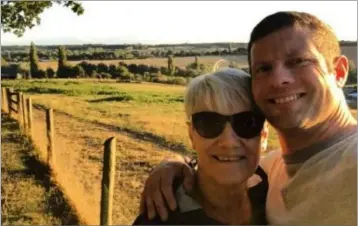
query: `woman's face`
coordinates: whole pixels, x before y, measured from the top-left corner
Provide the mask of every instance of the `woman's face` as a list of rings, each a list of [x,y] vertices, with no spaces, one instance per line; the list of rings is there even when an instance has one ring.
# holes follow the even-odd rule
[[[209,139],[202,136],[205,132],[210,135],[210,131],[204,131],[204,129],[210,130],[210,127],[215,127],[215,122],[219,124],[213,115],[200,122],[204,125],[201,130],[194,127],[199,123],[197,119],[195,124],[194,116],[192,121],[188,124],[189,130],[189,134],[194,150],[196,150],[198,157],[198,164],[201,174],[211,178],[219,184],[226,185],[232,185],[244,183],[249,177],[253,175],[258,165],[260,156],[261,138],[261,129],[258,134],[251,138],[243,138],[248,134],[237,134],[228,120],[224,125],[222,132],[214,138],[212,134]],[[245,113],[234,119],[236,122],[234,126],[242,132],[246,133],[247,130],[244,126],[251,123],[250,117],[250,113]],[[224,115],[232,115],[244,112],[251,112],[251,107],[247,106],[238,106],[234,109],[225,112],[215,111],[210,111]],[[210,110],[202,110],[200,112],[208,111]]]

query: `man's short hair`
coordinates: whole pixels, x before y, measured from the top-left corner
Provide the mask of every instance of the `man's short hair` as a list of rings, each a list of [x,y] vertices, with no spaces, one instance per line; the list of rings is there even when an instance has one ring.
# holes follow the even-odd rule
[[[250,73],[252,73],[251,68],[251,49],[253,44],[257,41],[272,33],[282,29],[291,27],[306,28],[310,29],[312,32],[312,40],[315,46],[322,55],[324,56],[329,72],[333,72],[333,62],[336,57],[341,55],[340,45],[336,36],[331,27],[316,17],[310,14],[302,12],[288,11],[278,12],[270,15],[265,18],[256,25],[251,34],[250,40],[248,46],[248,58]]]
[[[235,69],[225,69],[212,73],[198,76],[191,80],[187,87],[184,97],[184,103],[187,119],[190,120],[192,114],[205,110],[229,112],[241,105],[251,106],[254,110],[255,106],[252,96],[250,83],[251,79],[250,75],[241,70]]]

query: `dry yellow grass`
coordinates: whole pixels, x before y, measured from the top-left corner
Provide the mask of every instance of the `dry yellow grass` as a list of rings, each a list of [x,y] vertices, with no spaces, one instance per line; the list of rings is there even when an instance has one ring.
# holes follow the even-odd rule
[[[138,213],[140,193],[143,187],[143,183],[147,176],[149,169],[163,159],[174,154],[170,151],[151,143],[127,137],[110,129],[104,128],[92,123],[83,122],[67,115],[54,113],[55,132],[55,162],[54,166],[56,175],[56,179],[62,186],[65,192],[70,196],[73,203],[78,207],[78,211],[81,217],[85,219],[88,224],[95,225],[99,224],[100,191],[102,172],[103,144],[106,139],[112,136],[117,137],[117,165],[115,190],[114,197],[113,220],[113,224],[131,224]],[[45,131],[41,131],[44,115],[43,110],[34,110],[34,124],[35,132],[34,136],[45,137]],[[43,155],[46,156],[46,149],[42,149]]]
[[[18,124],[6,115],[2,114],[1,123],[1,140],[1,152],[2,156],[1,161],[2,172],[1,177],[2,208],[1,215],[2,225],[69,225],[80,224],[76,215],[71,208],[58,186],[51,181],[50,174],[47,167],[38,159],[37,152],[33,147],[30,141],[20,133]]]

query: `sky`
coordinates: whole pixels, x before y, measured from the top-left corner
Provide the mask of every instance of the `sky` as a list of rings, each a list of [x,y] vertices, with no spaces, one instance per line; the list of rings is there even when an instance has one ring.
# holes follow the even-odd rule
[[[351,1],[258,1],[141,1],[82,1],[85,12],[79,17],[69,9],[56,4],[51,8],[44,11],[41,15],[41,24],[25,32],[24,36],[19,38],[12,34],[1,32],[1,45],[28,45],[32,40],[38,45],[83,44],[95,43],[108,44],[132,44],[136,43],[149,44],[156,44],[218,42],[248,42],[251,29],[264,17],[275,12],[285,10],[291,10],[307,12],[315,15],[330,25],[335,31],[339,40],[357,40],[357,1]]]

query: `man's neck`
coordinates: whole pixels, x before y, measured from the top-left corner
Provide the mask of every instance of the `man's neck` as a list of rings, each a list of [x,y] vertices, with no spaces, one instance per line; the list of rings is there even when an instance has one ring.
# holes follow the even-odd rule
[[[339,108],[337,112],[322,123],[308,129],[303,129],[277,130],[281,147],[282,153],[285,155],[289,155],[294,153],[297,151],[321,142],[329,141],[337,137],[343,137],[351,134],[357,130],[357,121],[353,117],[347,108]]]
[[[224,186],[217,183],[214,179],[209,177],[205,175],[199,168],[197,174],[197,192],[195,195],[199,202],[203,207],[206,213],[210,216],[224,223],[231,224],[241,224],[248,223],[251,215],[251,210],[250,201],[248,197],[246,182],[239,184]]]

